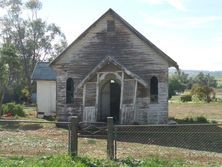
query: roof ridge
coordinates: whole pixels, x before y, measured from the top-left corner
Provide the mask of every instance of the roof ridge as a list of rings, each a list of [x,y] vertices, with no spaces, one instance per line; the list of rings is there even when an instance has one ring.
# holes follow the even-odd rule
[[[177,68],[178,69],[179,67],[177,63],[165,53],[161,50],[144,36],[125,20],[119,15],[111,8],[110,8],[101,16],[90,26],[81,34],[67,47],[64,51],[53,60],[50,63],[51,66],[53,64],[61,58],[61,56],[65,54],[69,48],[70,48],[76,43],[84,37],[89,31],[90,30],[103,18],[109,13],[110,13],[116,18],[119,20],[133,33],[141,40],[144,41],[145,44],[151,47],[164,59],[169,63],[169,66],[173,66]]]

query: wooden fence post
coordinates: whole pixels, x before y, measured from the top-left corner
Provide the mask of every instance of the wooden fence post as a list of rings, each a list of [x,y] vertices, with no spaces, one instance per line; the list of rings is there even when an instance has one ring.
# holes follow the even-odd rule
[[[107,117],[107,130],[108,128],[107,137],[107,155],[108,159],[112,159],[110,160],[114,159],[114,146],[113,131],[113,117]]]
[[[70,119],[70,125],[69,123],[70,129],[69,127],[70,133],[69,131],[70,136],[69,141],[70,139],[69,146],[70,155],[73,157],[77,156],[78,150],[78,140],[77,131],[78,117],[76,116],[72,116]]]

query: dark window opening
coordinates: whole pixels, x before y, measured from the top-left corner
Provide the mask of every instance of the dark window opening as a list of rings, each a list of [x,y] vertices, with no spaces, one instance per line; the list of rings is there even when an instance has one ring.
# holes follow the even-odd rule
[[[68,78],[66,84],[66,103],[69,104],[73,103],[74,101],[74,83],[72,79],[70,78]]]
[[[157,103],[158,101],[158,81],[157,77],[153,76],[151,79],[150,86],[150,102],[153,103]]]
[[[107,32],[114,32],[115,30],[115,22],[112,20],[108,20],[107,23]]]

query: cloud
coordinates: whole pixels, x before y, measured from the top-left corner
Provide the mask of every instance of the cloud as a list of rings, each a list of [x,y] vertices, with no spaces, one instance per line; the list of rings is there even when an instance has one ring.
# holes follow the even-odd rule
[[[218,34],[217,34],[210,40],[216,44],[221,46],[222,42],[222,33]]]
[[[186,9],[184,5],[181,0],[169,0],[167,1],[168,3],[169,4],[173,7],[177,9],[182,11],[186,11]]]
[[[171,39],[169,39],[164,41],[162,40],[160,44],[159,42],[161,49],[162,47],[164,52],[165,50],[167,54],[176,61],[181,69],[186,69],[205,70],[209,70],[213,71],[218,70],[222,70],[221,65],[222,61],[220,53],[222,52],[222,48],[219,46],[211,46],[207,47],[201,46],[191,46],[193,45],[191,41],[190,40],[185,38],[176,37]]]
[[[162,5],[166,4],[169,5],[174,8],[181,11],[185,11],[187,10],[184,3],[184,0],[138,0],[141,2],[150,3],[148,4],[155,5]]]

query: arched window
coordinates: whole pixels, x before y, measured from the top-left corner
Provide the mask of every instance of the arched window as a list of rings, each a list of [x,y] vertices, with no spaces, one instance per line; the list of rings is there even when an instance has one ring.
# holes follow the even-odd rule
[[[158,102],[158,81],[157,77],[153,76],[151,79],[150,84],[150,101],[151,103],[155,103]]]
[[[68,78],[66,84],[66,103],[69,104],[74,102],[74,83],[72,79],[73,78]]]

